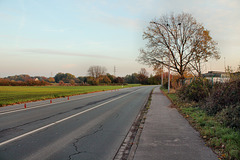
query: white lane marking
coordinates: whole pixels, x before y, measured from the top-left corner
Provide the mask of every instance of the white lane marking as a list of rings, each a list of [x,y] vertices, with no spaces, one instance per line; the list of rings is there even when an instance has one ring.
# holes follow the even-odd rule
[[[96,95],[92,96],[87,96],[75,99],[64,101],[56,102],[49,104],[38,105],[34,107],[25,108],[21,109],[14,110],[3,112],[0,113],[0,115],[8,114],[11,113],[23,111],[28,110],[34,109],[42,107],[56,104],[70,102],[68,101],[73,101],[86,98],[91,97],[98,96]]]
[[[38,105],[34,107],[33,107],[18,109],[15,110],[15,109],[8,111],[0,112],[0,115],[4,115],[6,114],[13,113],[17,112],[24,111],[32,109],[34,109],[46,106],[53,105],[61,103],[66,103],[70,101],[73,101],[82,99],[92,97],[97,96],[99,95],[93,95],[91,96],[87,96],[74,99],[72,99],[65,101],[56,102],[48,104]],[[106,92],[107,93],[111,91],[112,90],[109,90],[101,92],[102,93]],[[130,89],[128,88],[123,88],[126,89]]]
[[[74,99],[72,99],[65,101],[56,102],[47,104],[39,105],[27,108],[17,109],[16,110],[14,109],[9,111],[1,112],[0,111],[0,115],[2,115],[12,113],[23,111],[30,110],[30,109],[34,109],[46,106],[57,104],[62,103],[66,103],[70,101],[73,101],[82,99],[92,97],[97,96],[99,95],[94,95],[90,96],[87,96]],[[101,92],[101,94],[105,92],[107,93],[110,91],[105,91]]]
[[[121,98],[138,91],[138,90],[143,89],[141,88],[139,89],[138,89],[125,95],[118,97],[103,103],[88,109],[83,111],[70,116],[65,118],[49,124],[47,125],[34,130],[21,135],[16,137],[0,143],[0,146],[2,146],[9,143],[22,138],[29,135],[37,132],[52,126],[67,120],[82,114],[95,109],[100,107],[111,102]]]

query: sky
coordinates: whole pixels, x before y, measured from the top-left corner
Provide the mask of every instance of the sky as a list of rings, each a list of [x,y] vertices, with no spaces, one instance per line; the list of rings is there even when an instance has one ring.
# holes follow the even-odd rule
[[[149,73],[152,73],[152,68],[145,65],[139,64],[136,60],[139,54],[139,49],[144,47],[146,43],[142,38],[143,32],[149,24],[150,21],[163,15],[174,13],[176,14],[184,12],[192,14],[195,19],[211,32],[209,33],[217,43],[220,51],[221,59],[217,61],[213,60],[205,64],[203,68],[203,73],[211,70],[224,71],[224,66],[231,66],[235,71],[240,63],[240,0],[126,0],[0,0],[0,77],[4,77],[12,75],[27,74],[34,76],[54,76],[59,72],[70,73],[76,76],[85,76],[89,67],[93,65],[105,66],[110,74],[114,74],[114,65],[116,68],[116,76],[124,76],[135,72],[139,72],[141,68],[146,68]]]

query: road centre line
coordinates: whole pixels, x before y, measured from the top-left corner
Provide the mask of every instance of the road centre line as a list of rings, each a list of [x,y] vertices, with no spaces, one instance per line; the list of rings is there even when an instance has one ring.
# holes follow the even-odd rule
[[[141,89],[143,89],[141,88],[139,89],[138,89],[125,95],[123,95],[121,96],[108,101],[93,107],[80,112],[65,118],[49,124],[47,125],[34,130],[21,135],[16,137],[0,143],[0,146],[2,146],[9,143],[17,140],[32,134],[42,130],[50,127],[67,120],[75,117],[82,114],[95,109],[100,107],[104,105],[119,99],[136,92]]]

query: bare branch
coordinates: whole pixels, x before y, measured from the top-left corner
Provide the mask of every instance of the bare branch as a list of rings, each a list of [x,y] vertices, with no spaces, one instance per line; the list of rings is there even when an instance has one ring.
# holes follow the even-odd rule
[[[211,36],[209,35],[209,31],[207,30],[193,18],[191,14],[185,13],[180,13],[182,14],[174,15],[175,14],[163,16],[158,19],[151,22],[147,29],[143,34],[143,39],[148,40],[148,42],[146,45],[146,49],[140,49],[140,54],[138,58],[139,62],[150,66],[161,65],[168,66],[168,62],[170,59],[170,69],[174,70],[180,74],[183,79],[184,77],[184,73],[189,67],[198,72],[201,68],[198,63],[206,61],[210,58],[218,59],[220,57],[217,48],[217,42],[213,41]]]

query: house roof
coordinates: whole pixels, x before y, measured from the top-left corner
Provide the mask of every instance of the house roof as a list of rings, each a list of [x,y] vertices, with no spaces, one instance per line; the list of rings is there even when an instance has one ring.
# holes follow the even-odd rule
[[[222,74],[228,74],[226,72],[216,71],[210,71],[207,73],[201,75],[204,77],[221,77]]]

